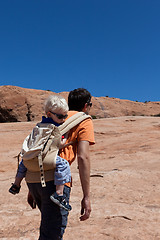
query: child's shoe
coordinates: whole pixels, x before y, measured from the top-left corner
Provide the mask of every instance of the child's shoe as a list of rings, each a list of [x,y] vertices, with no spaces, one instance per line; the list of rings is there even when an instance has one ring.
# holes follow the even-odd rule
[[[21,186],[19,187],[12,183],[12,185],[9,190],[10,193],[14,194],[14,195],[19,193]]]
[[[64,196],[59,196],[56,192],[50,196],[50,199],[56,204],[60,207],[65,209],[67,211],[71,211],[72,207],[66,202]]]

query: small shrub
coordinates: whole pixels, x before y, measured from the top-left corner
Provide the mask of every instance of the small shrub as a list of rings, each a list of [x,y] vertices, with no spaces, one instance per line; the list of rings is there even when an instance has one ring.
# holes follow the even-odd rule
[[[94,115],[90,116],[93,118],[91,119],[96,119],[98,118]]]

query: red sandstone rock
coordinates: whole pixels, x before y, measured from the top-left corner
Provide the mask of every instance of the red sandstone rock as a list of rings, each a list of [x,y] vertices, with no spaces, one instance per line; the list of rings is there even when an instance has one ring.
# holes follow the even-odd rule
[[[92,209],[91,218],[84,222],[79,222],[80,210],[80,202],[82,195],[77,167],[77,163],[74,162],[71,169],[73,178],[73,186],[71,194],[71,204],[73,209],[70,213],[69,218],[68,227],[64,236],[64,240],[95,240],[99,239],[112,240],[160,240],[160,230],[159,226],[160,218],[160,193],[159,182],[160,174],[159,170],[160,164],[160,152],[159,148],[160,134],[160,118],[150,117],[125,117],[101,119],[93,120],[95,129],[96,145],[90,147],[91,153],[91,189]],[[17,123],[0,123],[0,150],[1,154],[0,161],[0,179],[1,183],[0,194],[0,213],[0,239],[11,240],[34,240],[38,239],[40,216],[38,209],[32,210],[26,202],[27,192],[27,188],[24,180],[19,195],[13,196],[8,191],[10,185],[14,180],[17,163],[14,157],[19,151],[23,140],[28,134],[36,122],[21,122]]]
[[[14,86],[0,86],[0,122],[29,121],[41,121],[41,116],[43,112],[43,105],[45,100],[49,95],[54,94],[54,92],[41,90],[27,89]],[[125,116],[151,116],[160,114],[160,102],[149,102],[145,103],[139,102],[135,102],[127,100],[123,100],[115,98],[103,97],[92,97],[93,106],[90,113],[90,114],[98,118],[114,117]],[[68,94],[67,92],[56,93],[56,94],[61,95],[67,100]]]

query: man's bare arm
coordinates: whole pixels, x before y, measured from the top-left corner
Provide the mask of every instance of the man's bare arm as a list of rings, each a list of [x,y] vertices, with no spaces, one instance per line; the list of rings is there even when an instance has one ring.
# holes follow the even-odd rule
[[[89,148],[89,142],[87,141],[82,141],[78,142],[77,158],[78,162],[78,163],[80,179],[83,193],[83,198],[81,202],[81,215],[80,220],[83,221],[89,218],[91,212],[90,195],[90,167]]]

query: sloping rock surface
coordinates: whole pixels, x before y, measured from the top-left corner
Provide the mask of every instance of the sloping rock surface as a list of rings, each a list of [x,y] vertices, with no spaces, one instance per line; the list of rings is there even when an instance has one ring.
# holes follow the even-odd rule
[[[45,99],[51,94],[55,94],[62,95],[67,101],[68,92],[55,93],[50,91],[27,89],[14,86],[0,86],[0,122],[16,122],[37,121],[41,121],[41,116],[44,112],[43,108]],[[148,102],[144,103],[140,102],[135,102],[127,100],[123,100],[115,98],[103,97],[92,97],[93,106],[90,113],[94,118],[103,118],[123,116],[149,116],[160,115],[160,102]]]
[[[160,220],[160,187],[159,183],[160,175],[160,118],[150,117],[139,117],[135,116],[129,117],[125,116],[115,118],[97,119],[93,120],[95,132],[96,145],[90,147],[91,169],[91,191],[92,211],[90,219],[84,222],[79,222],[80,210],[80,203],[82,196],[76,160],[72,165],[71,170],[73,178],[73,185],[71,195],[71,204],[73,209],[70,213],[69,218],[68,227],[64,236],[64,240],[95,240],[99,239],[112,240],[160,240],[160,230],[159,226]],[[0,239],[7,240],[33,240],[38,239],[40,216],[38,209],[32,210],[26,202],[27,192],[27,187],[24,180],[20,193],[14,196],[7,191],[14,180],[17,164],[15,157],[20,150],[23,139],[28,135],[35,123],[36,122],[19,122],[15,123],[0,123],[0,150],[1,154],[0,161],[0,179],[1,183],[0,194]]]

